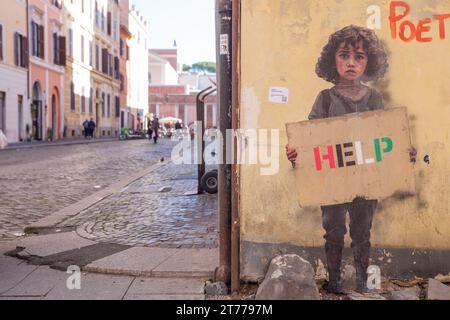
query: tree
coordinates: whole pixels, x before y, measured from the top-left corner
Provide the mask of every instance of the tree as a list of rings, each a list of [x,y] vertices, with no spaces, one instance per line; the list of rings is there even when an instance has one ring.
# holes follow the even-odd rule
[[[192,65],[192,70],[199,71],[209,72],[212,73],[216,73],[216,64],[215,62],[211,62],[203,61],[204,62],[199,62]]]
[[[192,68],[192,66],[184,64],[183,65],[183,71],[185,71],[186,72],[191,70]]]

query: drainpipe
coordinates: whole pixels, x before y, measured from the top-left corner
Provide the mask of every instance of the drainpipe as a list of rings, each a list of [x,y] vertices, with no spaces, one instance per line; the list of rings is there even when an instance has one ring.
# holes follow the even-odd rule
[[[27,40],[28,52],[28,56],[25,58],[28,60],[27,63],[27,92],[28,102],[30,99],[30,67],[31,69],[30,62],[30,58],[29,60],[30,53],[30,49],[31,49],[29,45],[30,41],[29,36],[29,0],[26,0],[26,28],[27,36],[26,34]]]
[[[240,225],[239,210],[238,206],[239,202],[239,166],[237,163],[237,144],[234,144],[234,161],[232,166],[231,197],[231,222],[232,220],[231,229],[231,293],[237,293],[240,291]],[[240,92],[239,77],[239,64],[240,10],[240,1],[232,1],[232,87],[232,128],[235,130],[240,128],[239,117],[239,98]]]
[[[231,117],[232,111],[231,78],[231,35],[232,27],[231,23],[232,13],[232,4],[231,0],[216,0],[216,33],[217,55],[218,79],[219,128],[223,138],[223,142],[221,150],[219,150],[219,159],[222,159],[224,163],[219,166],[218,178],[219,182],[218,188],[219,204],[219,266],[215,271],[214,280],[220,282],[230,283],[231,277],[231,174],[232,176],[231,165],[226,160],[230,156],[226,154],[227,144],[231,145],[227,134],[227,130],[232,128]]]

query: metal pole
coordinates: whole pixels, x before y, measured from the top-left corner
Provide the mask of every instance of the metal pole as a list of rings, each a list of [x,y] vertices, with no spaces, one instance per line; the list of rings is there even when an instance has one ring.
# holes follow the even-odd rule
[[[215,271],[215,281],[230,283],[231,275],[231,172],[231,164],[226,163],[227,156],[226,152],[228,143],[229,145],[233,141],[228,141],[227,130],[232,128],[231,117],[231,37],[232,26],[231,24],[232,14],[232,4],[231,0],[216,0],[216,31],[218,80],[219,129],[222,135],[224,143],[219,151],[219,159],[222,159],[224,163],[219,166],[218,178],[219,182],[218,188],[219,204],[219,266]]]
[[[231,228],[231,293],[240,292],[240,220],[238,207],[239,199],[239,183],[238,176],[239,167],[237,164],[237,145],[234,143],[234,164],[232,165],[231,198],[231,219],[232,223]],[[240,35],[240,0],[234,0],[232,3],[232,83],[232,128],[237,130],[240,126],[239,121],[239,95],[240,91],[239,76],[239,56],[238,58]]]

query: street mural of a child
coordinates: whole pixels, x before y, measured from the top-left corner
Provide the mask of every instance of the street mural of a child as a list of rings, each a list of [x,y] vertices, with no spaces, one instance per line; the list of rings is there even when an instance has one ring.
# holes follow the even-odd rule
[[[330,35],[328,42],[323,49],[316,66],[316,72],[319,77],[334,84],[332,88],[321,91],[316,100],[309,115],[309,120],[319,119],[340,116],[352,113],[384,109],[384,104],[382,96],[377,90],[362,84],[367,82],[383,78],[388,68],[388,60],[386,52],[381,42],[373,30],[357,26],[350,25]],[[371,245],[370,240],[373,216],[377,206],[377,200],[370,200],[359,197],[350,202],[334,205],[322,206],[322,223],[325,230],[325,249],[329,279],[326,289],[331,293],[342,293],[341,274],[341,263],[344,244],[344,237],[347,232],[345,222],[346,211],[350,213],[350,231],[356,275],[356,290],[361,293],[368,292],[367,283],[367,270],[369,266]],[[297,151],[287,145],[286,152],[288,159],[295,166],[298,156]],[[413,156],[410,161],[414,161]]]

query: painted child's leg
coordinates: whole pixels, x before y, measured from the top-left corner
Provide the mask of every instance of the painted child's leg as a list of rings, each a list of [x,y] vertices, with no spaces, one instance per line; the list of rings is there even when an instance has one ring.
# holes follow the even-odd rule
[[[371,245],[370,240],[373,215],[377,206],[377,201],[373,200],[366,200],[358,198],[349,206],[350,222],[350,235],[352,239],[352,244],[356,274],[356,288],[358,292],[367,292],[367,271],[370,261],[370,251]]]
[[[346,209],[345,205],[334,205],[332,206],[326,206],[322,207],[322,216],[323,228],[325,229],[326,233],[324,237],[326,241],[325,246],[325,250],[327,261],[327,265],[329,276],[329,282],[326,288],[329,293],[342,293],[341,276],[341,268],[342,252],[344,245],[344,237],[346,233],[345,219]]]

